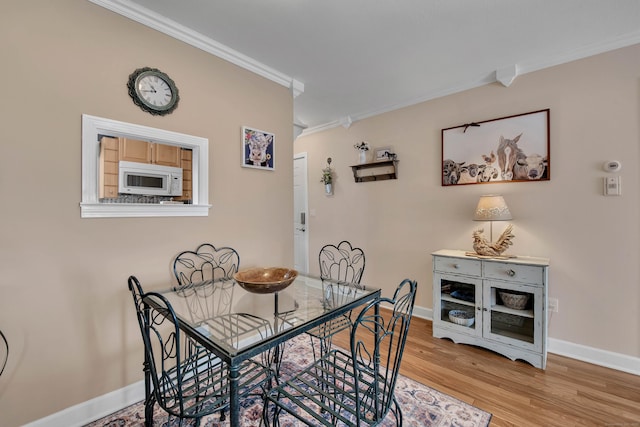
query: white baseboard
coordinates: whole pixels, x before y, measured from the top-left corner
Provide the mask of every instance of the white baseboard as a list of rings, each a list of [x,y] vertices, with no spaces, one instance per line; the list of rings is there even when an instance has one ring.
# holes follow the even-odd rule
[[[91,422],[113,413],[144,399],[144,380],[133,384],[63,410],[25,425],[22,427],[81,427]]]
[[[95,398],[28,424],[22,427],[81,427],[91,422],[108,415],[144,399],[144,381],[136,383]],[[640,358],[633,357],[555,339],[548,338],[548,351],[552,353],[640,376]],[[417,317],[432,320],[432,309],[415,306],[413,314]]]
[[[548,352],[571,358],[593,364],[629,373],[640,376],[640,358],[634,357],[573,343],[552,338],[548,338],[547,345]],[[427,308],[415,306],[413,311],[414,316],[429,320],[433,320],[433,313],[431,308]]]
[[[569,342],[552,338],[548,338],[548,352],[605,367],[621,371],[640,376],[640,358],[625,355]]]
[[[433,321],[432,310],[431,308],[425,308],[417,306],[414,306],[413,315],[414,316]]]

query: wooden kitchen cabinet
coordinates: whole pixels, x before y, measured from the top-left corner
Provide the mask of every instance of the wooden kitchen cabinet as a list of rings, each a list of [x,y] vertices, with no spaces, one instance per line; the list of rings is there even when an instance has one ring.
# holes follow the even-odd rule
[[[118,138],[119,144],[119,160],[142,163],[152,163],[152,144],[147,141],[136,140],[127,138]]]
[[[156,143],[126,138],[118,138],[119,144],[119,160],[142,163],[155,164],[174,167],[181,167],[181,148],[177,146]]]
[[[118,163],[119,157],[118,153],[119,145],[117,138],[109,137],[101,137],[100,144],[99,179],[99,198],[118,198]]]
[[[162,144],[152,143],[152,163],[155,164],[174,167],[181,167],[181,148],[177,146]]]

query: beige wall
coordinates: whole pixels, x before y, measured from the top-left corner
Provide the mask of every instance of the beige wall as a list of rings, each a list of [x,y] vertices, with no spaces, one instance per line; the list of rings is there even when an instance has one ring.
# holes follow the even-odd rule
[[[205,242],[235,247],[240,252],[242,265],[292,265],[292,99],[288,89],[84,0],[15,0],[4,2],[0,16],[1,92],[0,115],[2,123],[0,182],[2,217],[0,224],[0,326],[11,343],[9,367],[0,379],[0,426],[18,426],[141,380],[142,376],[140,337],[125,279],[134,273],[146,289],[162,288],[171,280],[170,261],[179,252]],[[158,218],[81,219],[79,204],[81,197],[81,117],[82,113],[208,138],[210,146],[209,200],[213,205],[208,217]],[[136,107],[127,94],[126,82],[131,71],[144,66],[156,67],[168,73],[177,83],[181,98],[179,108],[171,115],[156,118]],[[244,124],[276,134],[276,171],[270,172],[241,167],[241,128]]]
[[[384,287],[387,295],[406,276],[419,282],[418,306],[432,308],[431,252],[442,248],[471,250],[471,231],[486,224],[472,222],[472,216],[480,194],[503,193],[514,217],[513,223],[516,237],[510,253],[546,257],[551,259],[549,294],[559,300],[559,312],[551,315],[549,333],[551,338],[637,358],[640,354],[639,188],[640,45],[631,47],[521,76],[508,88],[496,83],[356,122],[348,130],[342,127],[298,138],[293,145],[296,153],[307,152],[310,194],[310,254],[316,254],[323,243],[347,239],[364,250],[368,259],[363,282]],[[441,129],[476,121],[481,121],[550,108],[551,156],[551,180],[546,182],[510,183],[441,187]],[[374,147],[392,146],[399,157],[399,179],[355,184],[349,165],[357,164],[357,154],[353,146],[364,139]],[[622,197],[603,197],[603,162],[615,159],[622,161]],[[326,197],[319,179],[327,157],[332,157],[335,168],[334,196]],[[312,256],[310,264],[312,271],[318,272],[317,262]],[[504,224],[496,223],[494,234],[502,231]]]
[[[3,205],[0,227],[0,326],[12,343],[9,366],[0,379],[0,426],[18,426],[142,379],[139,335],[125,281],[129,274],[138,275],[146,289],[162,288],[171,277],[170,261],[177,252],[205,241],[238,248],[243,265],[292,264],[291,136],[292,104],[289,90],[83,0],[4,1],[0,22],[2,148],[0,186]],[[560,312],[551,316],[550,337],[634,357],[640,356],[639,177],[638,173],[640,45],[519,77],[510,88],[491,85],[357,122],[349,129],[339,128],[298,139],[295,152],[309,152],[310,222],[311,269],[317,270],[314,255],[323,243],[345,238],[364,248],[368,256],[364,282],[383,286],[387,295],[404,276],[419,280],[419,306],[431,307],[431,252],[441,248],[470,249],[470,234],[479,224],[470,221],[479,194],[504,193],[513,213],[516,238],[512,253],[551,257],[550,295],[560,299]],[[203,218],[80,219],[80,122],[82,113],[210,138],[210,216]],[[440,129],[474,120],[478,121],[545,108],[551,108],[551,181],[522,184],[502,184],[441,188],[440,183]],[[175,80],[182,96],[179,108],[167,117],[153,117],[134,106],[126,92],[128,73],[141,66],[159,67]],[[349,166],[358,160],[352,144],[367,139],[374,147],[393,146],[400,159],[399,181],[354,184]],[[240,128],[244,124],[276,133],[278,161],[274,173],[240,167]],[[612,159],[622,160],[623,197],[602,197],[602,162]],[[334,197],[324,197],[319,179],[328,155],[337,172]]]

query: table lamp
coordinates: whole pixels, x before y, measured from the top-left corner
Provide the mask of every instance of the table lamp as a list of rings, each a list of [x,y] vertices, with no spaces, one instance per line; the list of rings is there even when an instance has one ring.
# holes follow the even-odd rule
[[[493,221],[505,221],[510,220],[513,218],[509,209],[502,195],[485,195],[481,196],[475,211],[474,217],[474,221],[490,221],[490,238],[492,242],[493,240],[492,227]]]
[[[474,221],[489,221],[490,225],[490,240],[488,243],[482,236],[482,229],[473,233],[474,241],[474,248],[477,254],[488,256],[495,256],[500,255],[512,244],[513,234],[511,234],[512,228],[510,224],[500,237],[497,243],[493,243],[493,235],[492,226],[494,221],[507,221],[513,218],[502,195],[482,195],[475,210]]]

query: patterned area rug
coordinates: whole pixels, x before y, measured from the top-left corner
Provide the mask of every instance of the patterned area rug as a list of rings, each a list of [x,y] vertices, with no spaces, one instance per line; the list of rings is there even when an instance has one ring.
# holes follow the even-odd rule
[[[485,427],[489,425],[491,414],[403,376],[399,376],[395,391],[397,399],[402,410],[404,427]],[[291,374],[313,362],[310,350],[308,336],[303,335],[290,341],[287,348],[281,370],[283,379],[287,379]],[[109,427],[144,426],[144,404],[139,402],[120,411],[86,425],[86,427]],[[262,414],[262,401],[258,398],[249,398],[243,402],[241,412],[244,427],[259,427]],[[169,416],[156,405],[154,416],[154,427],[171,427],[179,425],[179,420]],[[219,413],[201,419],[200,427],[229,427],[228,421],[220,421]],[[395,418],[390,414],[381,426],[387,427],[395,426]],[[286,426],[297,426],[297,422],[293,421]],[[185,421],[182,425],[194,425]]]

